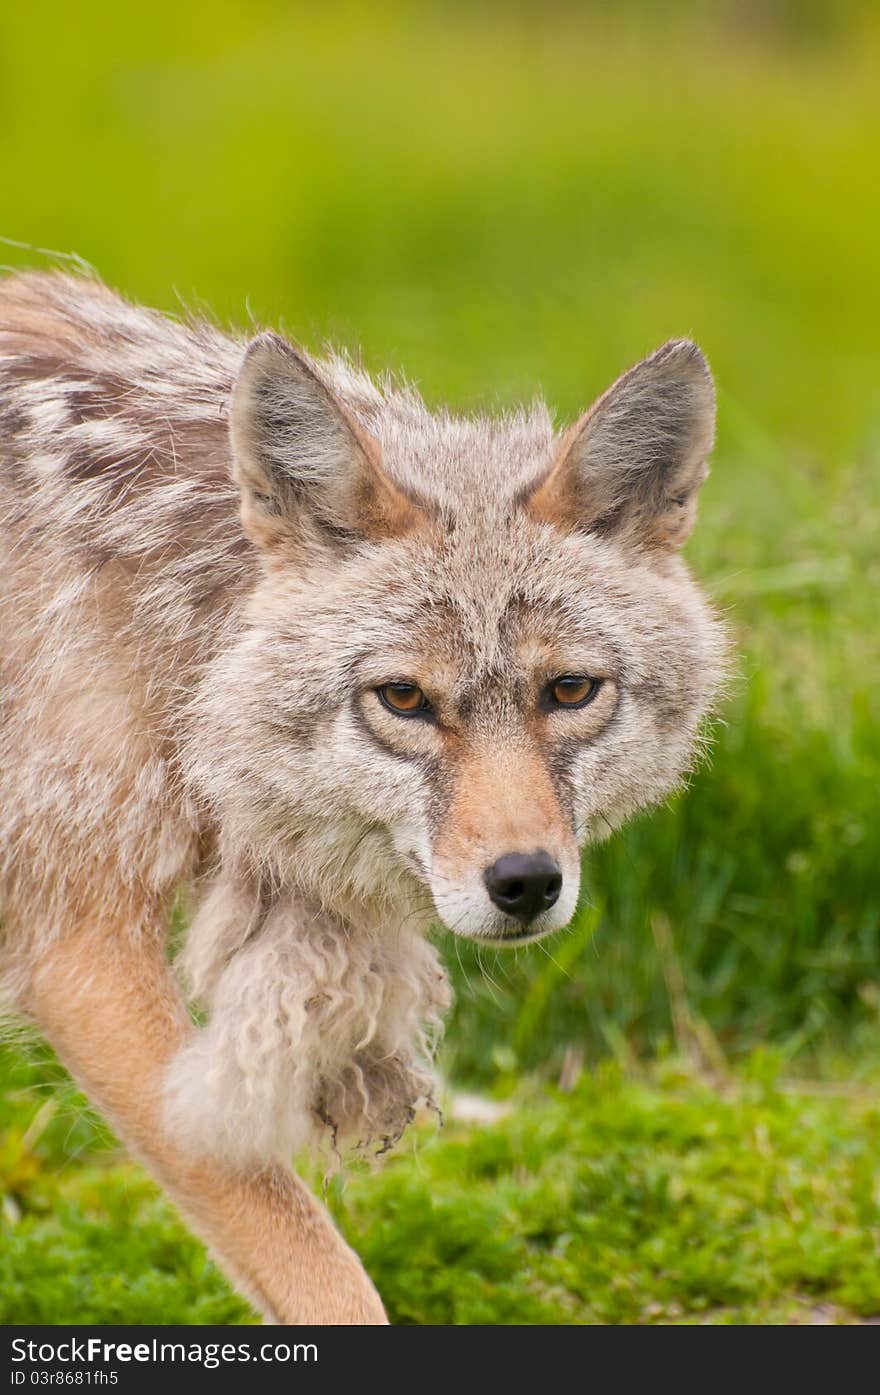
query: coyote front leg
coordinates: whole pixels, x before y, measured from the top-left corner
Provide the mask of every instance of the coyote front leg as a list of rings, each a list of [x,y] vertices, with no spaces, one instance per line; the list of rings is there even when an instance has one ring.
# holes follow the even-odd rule
[[[206,1241],[217,1260],[268,1321],[295,1324],[380,1324],[387,1321],[380,1299],[355,1254],[340,1237],[330,1218],[296,1176],[281,1168],[239,1173],[185,1156],[162,1126],[162,1082],[169,1060],[191,1029],[165,961],[161,937],[135,942],[121,926],[90,926],[65,935],[43,950],[35,966],[29,1004],[32,1014],[66,1065]]]

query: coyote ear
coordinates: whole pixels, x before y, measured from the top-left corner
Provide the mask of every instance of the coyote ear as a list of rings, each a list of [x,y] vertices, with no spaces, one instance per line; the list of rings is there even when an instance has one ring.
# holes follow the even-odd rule
[[[624,374],[563,437],[556,459],[527,502],[532,512],[559,527],[619,535],[641,546],[671,548],[684,544],[695,522],[697,493],[707,474],[707,461],[714,435],[714,390],[709,366],[698,347],[688,339],[669,342]]]
[[[235,475],[241,491],[243,528],[262,548],[284,550],[308,537],[313,541],[343,541],[403,534],[417,525],[421,510],[391,482],[381,466],[379,446],[351,417],[305,356],[277,335],[264,332],[249,344],[233,392],[230,423]]]

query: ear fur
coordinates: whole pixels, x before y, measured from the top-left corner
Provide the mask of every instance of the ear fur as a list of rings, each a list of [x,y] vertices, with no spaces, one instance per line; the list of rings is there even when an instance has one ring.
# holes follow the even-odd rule
[[[563,529],[589,531],[618,536],[642,547],[670,549],[683,544],[695,523],[697,494],[708,472],[706,462],[713,443],[715,410],[712,376],[701,350],[690,340],[671,340],[620,377],[564,435],[554,462],[526,505],[535,515]]]
[[[230,426],[235,474],[241,493],[244,530],[261,547],[273,552],[307,540],[326,543],[399,535],[412,530],[420,522],[420,507],[393,483],[383,469],[378,445],[354,420],[305,356],[279,336],[266,332],[254,339],[247,349],[233,392]]]

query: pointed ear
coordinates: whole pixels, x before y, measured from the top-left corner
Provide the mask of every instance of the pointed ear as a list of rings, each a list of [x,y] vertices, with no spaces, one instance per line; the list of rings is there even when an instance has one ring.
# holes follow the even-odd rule
[[[230,425],[235,476],[240,488],[243,526],[252,540],[267,551],[287,551],[301,544],[341,543],[406,533],[418,525],[422,510],[393,483],[382,468],[379,446],[354,420],[304,355],[274,333],[263,333],[249,344],[233,391]]]
[[[670,341],[623,375],[563,437],[555,461],[526,504],[533,513],[563,529],[589,531],[618,536],[639,546],[669,549],[684,544],[695,522],[697,493],[707,474],[707,459],[713,443],[715,409],[712,375],[700,350],[689,340]]]

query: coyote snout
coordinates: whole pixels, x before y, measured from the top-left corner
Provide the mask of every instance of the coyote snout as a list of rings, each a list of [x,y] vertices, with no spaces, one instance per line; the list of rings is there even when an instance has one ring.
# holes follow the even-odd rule
[[[564,785],[554,782],[546,757],[510,736],[500,754],[462,763],[456,790],[442,819],[432,851],[430,886],[439,919],[453,932],[482,943],[523,944],[565,927],[574,914],[578,895],[580,863],[572,805]]]
[[[524,944],[560,929],[571,920],[577,901],[579,877],[578,858],[572,854],[565,861],[565,867],[543,848],[530,852],[508,852],[487,865],[481,873],[460,881],[458,886],[451,885],[452,878],[441,873],[433,881],[433,898],[440,918],[447,928],[464,937],[495,945]]]
[[[563,884],[563,879],[559,865],[545,850],[539,850],[532,854],[510,853],[500,858],[484,871],[484,880],[491,901],[504,914],[519,922],[525,930],[540,916],[551,909],[559,899]],[[504,938],[523,938],[515,932]]]
[[[429,606],[426,631],[415,614],[410,621],[405,669],[413,677],[366,692],[361,707],[362,731],[377,739],[385,756],[393,754],[400,779],[405,766],[407,783],[399,825],[386,805],[394,846],[430,892],[436,916],[451,932],[482,942],[521,943],[564,927],[575,912],[579,879],[578,816],[572,779],[573,751],[588,732],[598,733],[612,716],[616,702],[613,679],[559,674],[571,656],[535,645],[531,631],[539,617],[517,602],[515,621],[484,606],[481,624],[489,632],[517,625],[506,653],[487,665],[473,624],[477,617],[448,606],[440,632],[435,629],[439,599]],[[594,652],[582,656],[583,663],[608,674],[607,658]],[[374,779],[378,774],[375,752],[370,759]]]
[[[577,894],[578,876],[576,862],[566,880],[559,862],[544,850],[540,849],[532,853],[514,852],[503,855],[484,870],[481,879],[483,887],[454,891],[439,889],[433,894],[438,910],[448,928],[468,938],[495,945],[524,944],[561,928],[571,919]]]
[[[275,1321],[382,1322],[383,1307],[357,1260],[285,1164],[306,1143],[391,1145],[433,1090],[432,1057],[450,993],[429,929],[438,922],[480,943],[516,944],[564,927],[576,912],[580,848],[674,788],[691,762],[723,667],[720,628],[677,553],[693,524],[713,434],[713,390],[707,363],[691,341],[672,341],[622,376],[574,426],[559,435],[542,404],[495,419],[430,412],[414,391],[373,381],[342,358],[319,363],[270,333],[246,344],[202,323],[177,323],[127,304],[91,278],[29,275],[0,280],[0,949],[4,984],[206,1237],[246,1293]],[[165,948],[172,907],[183,889],[194,911],[174,975]],[[183,995],[203,1010],[195,1030]]]

